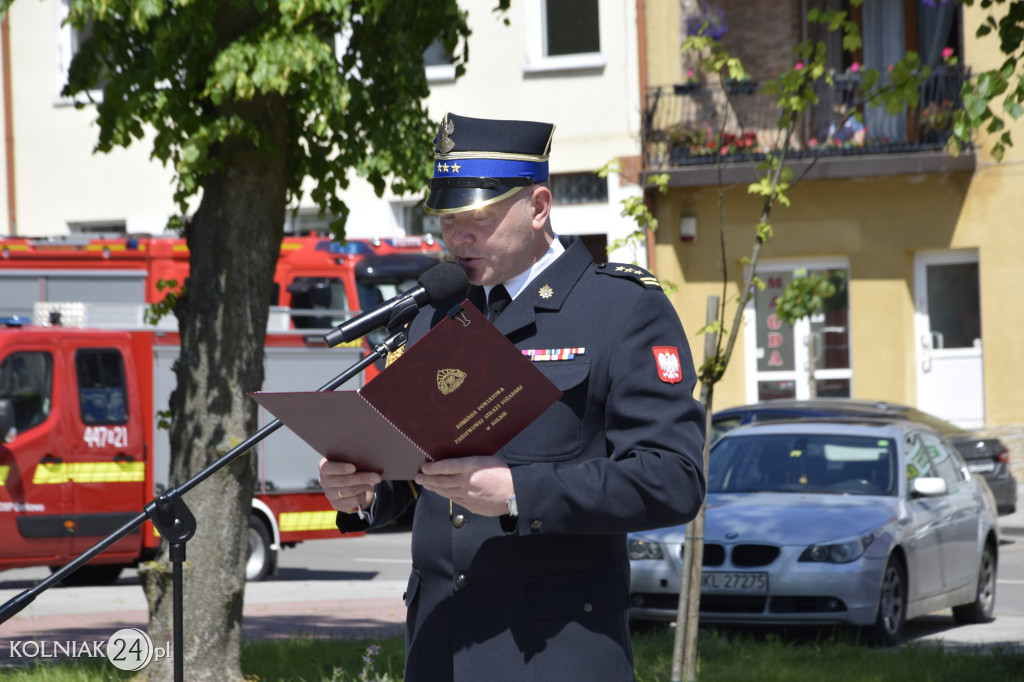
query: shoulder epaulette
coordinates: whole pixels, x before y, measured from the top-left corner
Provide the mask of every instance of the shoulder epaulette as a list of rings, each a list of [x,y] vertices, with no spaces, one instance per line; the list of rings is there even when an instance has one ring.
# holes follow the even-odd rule
[[[605,263],[597,265],[596,272],[621,278],[631,280],[647,288],[661,289],[660,282],[648,271],[636,265],[617,263]]]

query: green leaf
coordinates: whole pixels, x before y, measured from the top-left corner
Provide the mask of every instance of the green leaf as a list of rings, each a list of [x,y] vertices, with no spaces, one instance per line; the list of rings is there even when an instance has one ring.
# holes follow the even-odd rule
[[[182,150],[182,159],[187,164],[194,164],[199,160],[201,153],[199,149],[195,144],[189,143],[184,146]]]
[[[709,333],[718,333],[722,332],[723,328],[721,321],[716,320],[699,328],[696,333],[699,335]]]

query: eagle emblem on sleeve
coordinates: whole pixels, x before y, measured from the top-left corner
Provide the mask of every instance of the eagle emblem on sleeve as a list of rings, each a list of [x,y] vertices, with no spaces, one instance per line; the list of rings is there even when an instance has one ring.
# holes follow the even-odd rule
[[[677,347],[667,346],[659,346],[652,348],[656,363],[658,375],[661,380],[667,383],[672,384],[680,382],[682,378],[681,364]]]

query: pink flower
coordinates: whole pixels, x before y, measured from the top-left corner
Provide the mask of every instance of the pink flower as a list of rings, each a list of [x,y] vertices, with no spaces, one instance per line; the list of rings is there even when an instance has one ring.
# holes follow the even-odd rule
[[[808,142],[808,146],[812,149],[816,148],[818,144],[818,142],[817,138],[810,138]]]
[[[795,66],[795,70],[799,71],[803,69],[805,65],[801,62],[797,62]]]
[[[853,62],[850,67],[851,74],[852,73],[856,73],[860,70],[861,66],[858,62]]]
[[[953,48],[949,47],[945,47],[942,51],[942,57],[944,60],[948,60],[952,57],[953,53]]]

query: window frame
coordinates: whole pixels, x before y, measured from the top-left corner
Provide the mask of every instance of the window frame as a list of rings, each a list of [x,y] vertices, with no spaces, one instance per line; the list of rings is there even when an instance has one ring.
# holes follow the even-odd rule
[[[561,206],[578,206],[582,205],[597,206],[603,206],[609,204],[609,196],[608,179],[599,177],[595,171],[584,171],[580,172],[573,172],[551,173],[549,179],[552,192],[554,205]],[[581,188],[595,191],[595,196],[590,196],[585,192],[577,191]],[[579,197],[585,197],[582,201]]]
[[[527,0],[524,4],[525,59],[523,69],[525,73],[539,73],[555,71],[571,71],[601,69],[605,67],[607,60],[602,52],[579,53],[568,55],[548,56],[546,40],[546,0]],[[600,36],[600,3],[598,9],[599,16],[598,29]]]
[[[73,50],[75,29],[67,22],[70,9],[70,0],[57,0],[54,4],[56,43],[56,65],[54,101],[56,105],[64,106],[79,103],[101,103],[103,98],[103,90],[95,88],[90,90],[75,97],[65,97],[62,93],[68,81],[68,75],[74,55]]]
[[[746,378],[747,403],[760,402],[760,385],[776,382],[794,382],[795,388],[794,399],[808,399],[810,381],[806,340],[817,322],[807,318],[801,319],[788,330],[788,341],[792,346],[793,360],[791,369],[761,369],[759,362],[763,349],[759,350],[758,324],[767,322],[768,314],[758,318],[757,296],[751,298],[744,310],[744,327],[747,331],[744,343],[744,363]],[[779,274],[794,276],[802,269],[811,274],[834,270],[845,270],[848,284],[854,280],[848,257],[832,257],[770,260],[758,262],[757,275],[766,282],[768,277]],[[814,367],[814,376],[819,381],[836,380],[848,382],[850,396],[855,395],[852,346],[847,345],[848,367],[834,368]],[[847,292],[846,329],[847,339],[852,338],[852,309]]]

